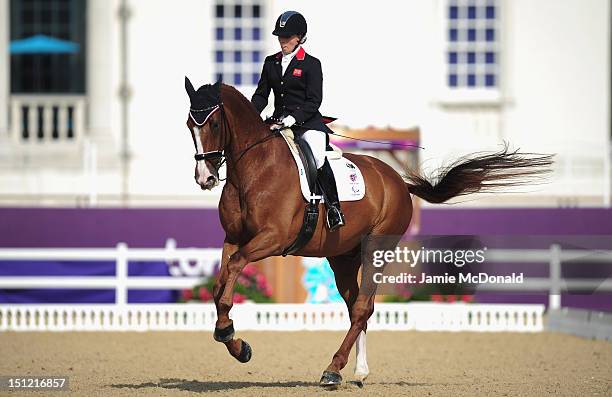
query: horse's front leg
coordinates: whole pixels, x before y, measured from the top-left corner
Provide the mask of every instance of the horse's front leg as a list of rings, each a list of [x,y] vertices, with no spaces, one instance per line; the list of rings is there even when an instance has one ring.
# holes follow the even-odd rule
[[[216,328],[225,328],[232,323],[226,312],[221,318],[220,316],[219,301],[227,282],[228,274],[228,264],[231,257],[234,253],[238,251],[238,245],[229,243],[226,240],[223,245],[221,260],[220,270],[213,288],[213,296],[218,316],[216,324]]]
[[[214,335],[214,339],[225,344],[230,354],[239,361],[244,363],[250,360],[252,352],[248,343],[240,339],[234,339],[234,333],[233,322],[229,317],[229,313],[233,305],[233,296],[235,284],[241,272],[248,263],[257,261],[279,253],[280,251],[279,239],[271,233],[260,233],[246,244],[230,255],[225,269],[225,273],[221,271],[215,290],[215,300],[217,311],[217,321]]]

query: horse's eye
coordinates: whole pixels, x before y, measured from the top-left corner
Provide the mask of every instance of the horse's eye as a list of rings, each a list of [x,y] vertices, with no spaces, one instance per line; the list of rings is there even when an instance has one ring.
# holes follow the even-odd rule
[[[212,129],[217,130],[219,128],[219,124],[217,122],[213,122],[211,125]]]

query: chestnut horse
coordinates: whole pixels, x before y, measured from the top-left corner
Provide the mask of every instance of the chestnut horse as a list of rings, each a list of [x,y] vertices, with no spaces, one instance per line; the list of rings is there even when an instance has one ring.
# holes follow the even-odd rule
[[[192,135],[196,151],[195,181],[206,191],[217,185],[219,178],[218,171],[224,157],[227,164],[227,179],[222,191],[219,206],[220,220],[226,234],[222,252],[221,268],[213,292],[217,315],[214,339],[225,344],[230,354],[241,362],[247,362],[251,356],[251,348],[244,340],[234,338],[233,321],[228,317],[232,307],[234,286],[242,270],[248,263],[279,255],[294,241],[302,225],[306,203],[301,194],[300,184],[293,158],[284,140],[276,133],[270,131],[248,99],[232,87],[219,83],[202,86],[196,91],[186,77],[185,85],[191,104],[187,126]],[[367,188],[362,200],[341,203],[347,225],[331,233],[326,227],[324,216],[320,216],[313,238],[293,255],[327,257],[334,273],[338,290],[347,304],[350,318],[350,328],[319,382],[325,386],[339,385],[341,381],[340,372],[347,363],[350,351],[358,338],[355,376],[360,382],[369,374],[365,357],[365,334],[367,322],[374,309],[374,293],[359,293],[358,272],[361,265],[361,236],[404,235],[410,223],[413,210],[411,193],[431,203],[441,203],[458,196],[523,183],[518,178],[535,176],[546,172],[552,160],[550,155],[528,157],[517,152],[508,152],[506,146],[502,151],[491,154],[479,154],[461,158],[439,174],[434,185],[417,173],[407,174],[406,181],[390,166],[374,157],[345,153],[346,157],[361,169]]]

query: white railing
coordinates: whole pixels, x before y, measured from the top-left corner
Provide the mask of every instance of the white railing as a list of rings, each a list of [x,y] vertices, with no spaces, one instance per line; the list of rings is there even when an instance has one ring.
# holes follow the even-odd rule
[[[214,249],[176,248],[175,240],[169,239],[165,248],[128,248],[125,243],[119,243],[115,248],[75,249],[59,249],[55,248],[35,249],[0,249],[0,260],[47,260],[68,261],[72,260],[87,261],[115,261],[116,265],[115,276],[100,276],[86,277],[82,276],[40,277],[26,277],[18,276],[0,277],[0,289],[55,288],[97,289],[102,288],[115,289],[115,304],[121,306],[127,305],[127,289],[175,289],[190,288],[203,280],[201,276],[174,277],[148,276],[133,276],[128,278],[128,261],[164,261],[168,263],[177,262],[179,266],[170,268],[171,275],[188,274],[191,267],[190,262],[197,262],[206,261],[209,265],[221,258],[221,249]]]
[[[201,281],[202,267],[211,268],[221,255],[221,249],[177,249],[175,241],[169,240],[164,249],[129,248],[121,242],[116,248],[102,249],[0,249],[0,260],[79,260],[84,261],[111,260],[116,262],[116,276],[82,277],[0,277],[0,289],[53,288],[104,288],[115,289],[115,304],[101,305],[0,305],[0,329],[93,329],[196,329],[208,329],[215,321],[213,306],[205,304],[149,304],[141,305],[127,304],[127,289],[175,289],[190,288]],[[412,303],[408,304],[379,304],[370,321],[372,329],[461,330],[511,330],[536,331],[541,329],[543,305],[503,305]],[[612,251],[561,250],[559,245],[553,244],[549,250],[515,250],[493,249],[487,251],[487,261],[523,263],[544,262],[550,265],[550,276],[545,278],[526,277],[523,283],[509,284],[480,285],[477,290],[520,291],[549,291],[549,308],[560,308],[560,295],[563,291],[581,289],[600,291],[612,291],[612,280],[582,279],[562,279],[561,263],[581,258],[580,263],[612,261]],[[247,305],[235,305],[233,314],[238,322],[243,322],[243,329],[271,330],[312,329],[346,329],[348,319],[343,305]],[[128,276],[128,262],[159,260],[180,264],[169,268],[172,277]],[[189,264],[194,261],[200,262],[200,270],[195,269]]]
[[[576,278],[568,279],[562,279],[561,265],[582,265],[592,263],[612,263],[612,250],[562,250],[560,244],[552,244],[548,250],[530,249],[526,250],[520,249],[492,249],[487,251],[486,258],[487,263],[503,262],[510,263],[549,263],[549,277],[525,277],[523,283],[491,284],[483,284],[476,287],[480,291],[488,290],[503,291],[549,291],[549,309],[557,309],[561,308],[561,293],[565,291],[587,290],[595,292],[612,291],[612,279],[594,279],[590,278],[580,279]],[[581,262],[570,262],[579,259]]]
[[[26,145],[40,143],[72,144],[80,141],[84,135],[85,124],[84,120],[85,108],[85,96],[77,95],[58,95],[36,94],[29,95],[13,94],[11,98],[11,134],[15,144]]]
[[[0,305],[0,331],[139,331],[156,330],[213,331],[216,319],[214,304],[188,303],[184,304],[143,304],[122,306],[112,305],[77,305]],[[368,331],[384,330],[403,331],[409,330],[426,331],[497,331],[538,332],[543,330],[543,305],[513,305],[449,303],[428,303],[383,303],[375,305],[375,311],[368,322]],[[322,330],[346,330],[351,326],[345,304],[261,304],[245,303],[233,305],[232,314],[236,328],[240,330],[275,331]]]

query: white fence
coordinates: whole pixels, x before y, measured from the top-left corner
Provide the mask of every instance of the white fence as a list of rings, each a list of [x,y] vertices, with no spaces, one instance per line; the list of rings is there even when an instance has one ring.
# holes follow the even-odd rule
[[[122,306],[112,305],[22,305],[0,306],[0,331],[137,331],[158,330],[213,331],[216,319],[216,312],[213,304],[143,304]],[[430,331],[502,331],[537,332],[543,329],[543,305],[496,305],[453,303],[428,303],[413,303],[377,304],[374,312],[368,323],[368,330],[382,330],[403,331],[407,330]],[[280,331],[315,330],[348,330],[350,323],[347,310],[344,304],[261,304],[246,303],[233,305],[232,316],[237,330]]]
[[[217,260],[221,258],[221,249],[201,249],[189,248],[177,249],[174,240],[168,240],[166,247],[162,249],[148,248],[128,248],[126,244],[120,242],[115,248],[77,249],[58,249],[54,248],[38,249],[0,249],[0,260],[45,260],[68,261],[72,260],[87,261],[116,261],[116,271],[115,276],[98,276],[92,277],[72,276],[53,277],[49,276],[17,277],[0,277],[0,289],[59,288],[99,289],[105,288],[116,290],[115,303],[119,306],[127,305],[127,289],[177,289],[190,288],[202,281],[202,277],[172,277],[144,276],[128,277],[128,261],[153,261],[178,262],[183,269],[188,269],[190,261],[200,261],[204,259]]]
[[[511,283],[505,284],[483,284],[478,286],[479,291],[487,290],[506,291],[549,291],[549,309],[557,309],[561,308],[561,293],[565,291],[591,291],[595,292],[612,291],[612,279],[573,278],[569,279],[562,279],[562,264],[573,266],[598,263],[612,263],[612,250],[582,250],[578,249],[562,250],[560,245],[552,244],[549,250],[531,249],[492,249],[487,251],[486,258],[488,263],[502,262],[517,263],[549,263],[549,277],[526,277],[522,283],[515,284]],[[580,258],[580,262],[575,261]]]
[[[62,144],[72,144],[79,141],[84,136],[84,129],[85,97],[77,95],[11,95],[11,134],[16,144],[35,144],[40,142]]]
[[[190,261],[217,260],[221,257],[221,249],[177,249],[174,241],[170,240],[164,249],[130,249],[122,243],[111,249],[0,249],[0,260],[78,260],[82,261],[111,260],[116,262],[116,276],[84,277],[0,277],[0,289],[55,288],[104,288],[115,289],[116,297],[115,304],[90,305],[86,304],[66,305],[45,304],[27,305],[0,305],[0,330],[211,330],[216,320],[214,306],[206,304],[127,304],[127,289],[176,289],[189,288],[201,281],[201,277],[162,277],[128,276],[128,261],[147,261],[158,260],[181,263],[182,274],[189,274]],[[377,304],[368,329],[407,330],[530,331],[541,331],[544,307],[540,305],[502,305],[419,303],[403,304]],[[612,280],[577,279],[565,280],[561,277],[561,262],[580,258],[582,262],[612,262],[612,251],[588,251],[588,258],[583,250],[561,250],[558,245],[552,245],[549,250],[488,250],[486,259],[491,262],[511,262],[520,263],[545,262],[550,264],[550,278],[526,278],[522,284],[498,284],[488,287],[497,290],[528,291],[549,290],[550,308],[559,308],[561,291],[580,289],[612,290]],[[345,305],[267,304],[243,304],[234,306],[232,314],[239,329],[262,330],[346,330],[349,323]],[[485,290],[487,286],[481,285],[478,290]]]

